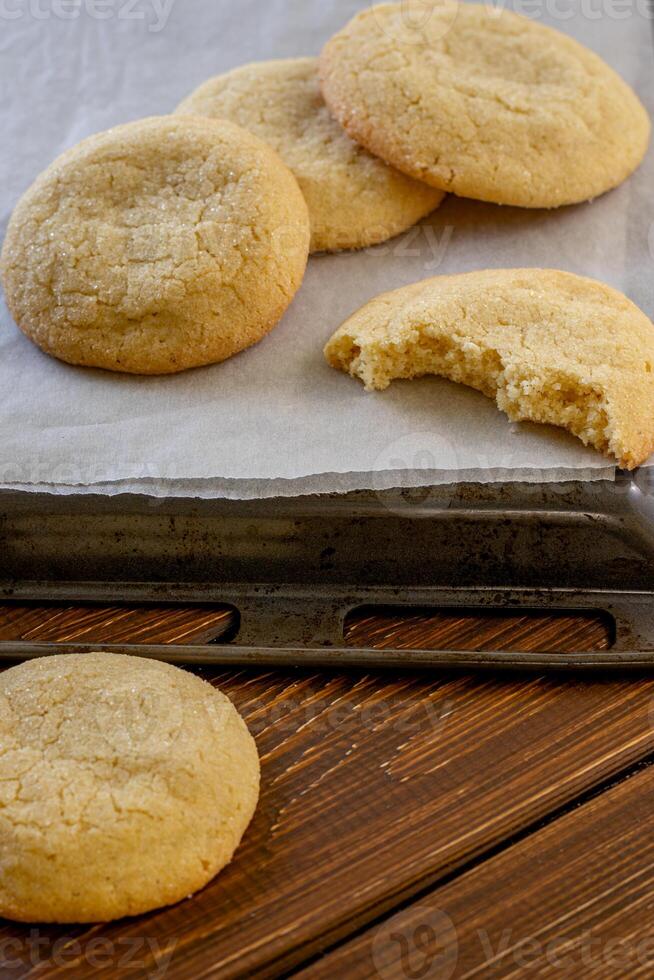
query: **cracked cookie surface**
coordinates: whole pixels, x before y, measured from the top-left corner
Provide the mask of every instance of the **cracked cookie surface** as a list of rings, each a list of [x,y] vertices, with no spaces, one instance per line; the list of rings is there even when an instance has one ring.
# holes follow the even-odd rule
[[[401,173],[354,143],[332,117],[321,95],[315,58],[299,58],[250,64],[209,80],[183,101],[176,112],[229,119],[254,133],[272,146],[295,175],[308,205],[312,229],[311,251],[315,252],[362,248],[382,242],[406,230],[435,209],[442,201],[443,193]]]
[[[82,655],[59,655],[25,663],[0,675],[0,916],[24,922],[95,922],[135,915],[176,902],[205,886],[230,860],[254,812],[259,793],[259,762],[255,743],[232,703],[210,684],[179,668],[144,659],[98,653]]]
[[[378,297],[350,316],[324,348],[328,364],[362,380],[369,390],[384,390],[393,380],[435,374],[474,388],[491,397],[512,421],[529,421],[560,426],[630,470],[646,461],[654,449],[654,326],[647,316],[621,293],[599,282],[556,270],[520,269],[483,271],[429,279]]]
[[[259,341],[279,321],[302,282],[308,255],[310,229],[306,205],[295,179],[270,146],[230,122],[186,117],[151,117],[91,137],[62,155],[40,176],[19,202],[11,218],[0,261],[0,271],[8,305],[20,329],[44,351],[70,363],[138,374],[166,374],[221,361]]]
[[[588,200],[620,184],[641,163],[649,142],[651,121],[634,92],[601,58],[566,35],[509,11],[476,4],[426,1],[413,10],[402,3],[380,5],[361,12],[325,46],[320,61],[322,91],[332,112],[352,138],[408,175],[458,195],[501,204],[549,208]]]

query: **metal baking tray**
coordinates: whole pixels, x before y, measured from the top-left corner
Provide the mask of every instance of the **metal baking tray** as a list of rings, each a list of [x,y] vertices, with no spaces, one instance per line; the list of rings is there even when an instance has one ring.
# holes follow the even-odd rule
[[[253,501],[162,499],[133,495],[109,496],[0,492],[1,595],[5,601],[228,604],[237,612],[239,625],[227,641],[192,647],[0,643],[0,659],[20,659],[52,653],[104,649],[192,664],[330,666],[376,668],[440,667],[565,669],[640,668],[654,665],[654,480],[647,468],[634,475],[619,474],[614,482],[475,484]],[[344,619],[354,608],[374,606],[455,610],[605,611],[615,622],[615,641],[609,652],[547,653],[468,652],[441,650],[361,650],[344,646]]]

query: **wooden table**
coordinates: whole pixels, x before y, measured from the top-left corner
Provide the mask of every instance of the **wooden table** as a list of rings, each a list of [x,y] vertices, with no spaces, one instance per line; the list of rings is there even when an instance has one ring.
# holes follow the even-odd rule
[[[202,893],[177,906],[145,917],[94,928],[29,927],[0,922],[0,977],[164,976],[192,980],[207,977],[395,978],[654,977],[654,849],[650,824],[654,806],[654,677],[580,679],[551,676],[313,674],[299,669],[283,673],[203,672],[232,698],[257,738],[263,769],[261,802],[234,863]],[[390,616],[350,623],[347,641],[356,645],[569,650],[607,647],[607,627],[594,619],[502,617],[472,618],[418,617],[402,623]],[[230,628],[229,613],[218,609],[114,609],[12,606],[0,611],[0,637],[39,640],[203,642]]]

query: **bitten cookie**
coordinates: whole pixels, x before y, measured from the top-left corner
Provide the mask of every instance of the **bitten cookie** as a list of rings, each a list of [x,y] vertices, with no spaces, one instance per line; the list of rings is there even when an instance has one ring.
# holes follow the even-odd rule
[[[348,319],[327,344],[325,354],[329,364],[362,380],[369,389],[385,389],[393,379],[436,374],[477,389],[494,399],[511,420],[554,424],[567,429],[586,444],[616,458],[621,466],[630,470],[645,461],[654,449],[654,325],[629,299],[604,284],[564,272],[534,269],[484,271],[429,279],[376,298]]]
[[[348,138],[331,116],[321,96],[317,72],[317,59],[302,58],[250,64],[207,81],[179,106],[177,112],[226,118],[248,129],[269,143],[279,154],[295,175],[308,205],[312,229],[311,250],[315,252],[366,247],[388,239],[410,227],[437,207],[443,198],[442,192],[409,178],[368,153]]]
[[[325,46],[320,63],[322,90],[329,107],[351,137],[398,169],[445,191],[500,204],[549,208],[588,200],[620,184],[641,163],[649,143],[650,123],[647,113],[630,87],[598,56],[564,34],[496,6],[427,0],[414,11],[403,3],[387,4],[363,10]]]
[[[0,262],[0,270],[10,311],[23,332],[46,352],[70,363],[140,374],[164,374],[221,361],[259,341],[281,318],[301,283],[307,261],[310,231],[307,208],[295,178],[269,146],[230,122],[189,117],[152,118],[131,123],[89,138],[57,159],[22,197],[11,219]]]
[[[232,703],[212,686],[183,670],[145,659],[96,653],[54,656],[22,664],[0,676],[0,916],[20,921],[75,923],[103,921],[139,914],[177,902],[205,886],[231,859],[256,808],[259,789],[259,761],[254,741]]]

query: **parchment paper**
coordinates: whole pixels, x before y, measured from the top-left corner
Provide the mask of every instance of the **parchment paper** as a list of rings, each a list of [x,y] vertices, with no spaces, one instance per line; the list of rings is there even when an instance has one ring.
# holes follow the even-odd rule
[[[321,353],[325,341],[347,315],[378,293],[432,275],[487,267],[552,266],[602,279],[625,292],[651,316],[654,312],[654,153],[627,184],[591,204],[550,212],[531,212],[451,199],[419,228],[389,244],[362,253],[312,258],[303,288],[281,325],[262,344],[224,364],[164,379],[133,378],[66,366],[40,353],[13,325],[3,302],[0,309],[0,485],[66,492],[74,489],[246,497],[457,481],[611,479],[615,468],[562,431],[531,425],[511,425],[484,396],[438,379],[396,383],[386,393],[366,394],[360,384],[328,368]],[[325,40],[355,12],[367,5],[366,0],[58,0],[3,0],[0,4],[0,73],[3,143],[0,165],[0,217],[2,234],[16,198],[57,154],[86,135],[141,116],[166,113],[205,78],[250,60],[317,54]],[[516,8],[573,35],[598,52],[635,87],[652,112],[654,107],[652,26],[644,0],[525,0]]]

